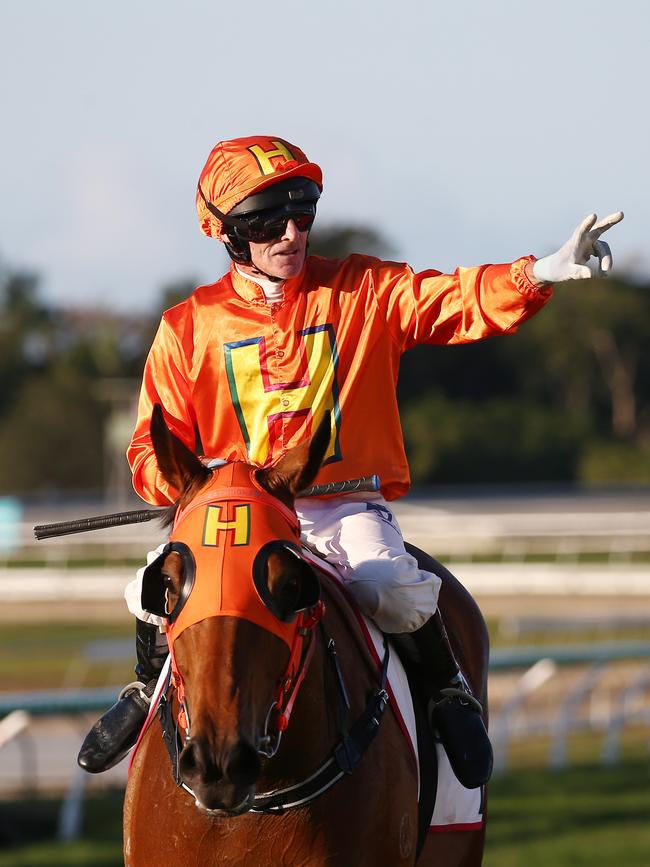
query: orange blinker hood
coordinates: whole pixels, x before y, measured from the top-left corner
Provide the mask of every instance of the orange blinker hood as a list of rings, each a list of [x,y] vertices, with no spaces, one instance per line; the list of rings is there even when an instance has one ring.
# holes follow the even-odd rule
[[[142,608],[167,618],[166,632],[170,646],[186,628],[209,617],[229,615],[245,619],[276,635],[291,648],[297,628],[296,613],[317,604],[319,596],[318,580],[301,557],[299,545],[300,529],[295,513],[261,487],[255,477],[255,469],[244,463],[231,463],[213,470],[212,478],[195,499],[177,513],[170,539],[162,554],[145,569],[142,590]],[[266,583],[268,555],[278,549],[289,551],[299,559],[308,573],[297,608],[288,614],[280,611]],[[162,573],[163,562],[171,551],[176,551],[182,556],[184,581],[177,604],[171,612],[166,611],[167,602]]]

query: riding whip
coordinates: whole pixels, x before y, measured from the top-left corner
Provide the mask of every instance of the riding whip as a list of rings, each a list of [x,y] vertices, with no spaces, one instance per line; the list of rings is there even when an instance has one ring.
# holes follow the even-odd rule
[[[133,510],[120,512],[101,516],[89,517],[54,523],[35,525],[33,530],[36,541],[60,536],[145,522],[164,517],[167,511],[165,507],[160,508]],[[310,497],[330,495],[339,495],[356,492],[374,492],[380,490],[380,480],[377,474],[361,478],[338,482],[315,485],[300,493],[300,497]]]

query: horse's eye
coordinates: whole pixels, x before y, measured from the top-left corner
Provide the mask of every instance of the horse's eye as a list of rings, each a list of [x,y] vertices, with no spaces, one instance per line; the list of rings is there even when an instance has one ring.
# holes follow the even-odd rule
[[[294,614],[300,596],[301,580],[300,574],[296,569],[293,562],[289,560],[288,562],[283,562],[281,571],[270,567],[268,574],[268,589],[276,607],[274,612],[283,620],[288,621]]]
[[[270,611],[283,622],[291,623],[300,611],[314,606],[318,601],[320,594],[320,586],[316,576],[307,563],[294,553],[292,543],[279,541],[268,543],[259,550],[253,565],[253,581],[261,599]]]
[[[288,595],[292,594],[296,594],[299,592],[300,584],[299,579],[295,576],[290,576],[286,581],[282,589],[284,593]]]
[[[172,577],[167,573],[163,572],[161,575],[164,589],[169,592],[174,593],[175,589],[174,583]]]
[[[161,554],[144,569],[141,598],[143,609],[159,616],[169,615],[176,617],[190,593],[195,579],[196,565],[191,551],[183,542],[170,543]]]

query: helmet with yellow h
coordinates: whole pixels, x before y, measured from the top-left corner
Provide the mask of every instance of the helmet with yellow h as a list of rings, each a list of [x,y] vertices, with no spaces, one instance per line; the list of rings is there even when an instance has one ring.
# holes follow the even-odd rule
[[[310,162],[302,150],[283,139],[272,136],[252,136],[220,142],[212,149],[200,176],[197,188],[196,201],[200,227],[205,235],[222,239],[232,260],[243,265],[251,264],[250,243],[263,243],[282,236],[289,220],[294,220],[299,231],[309,231],[314,220],[317,202],[322,191],[322,172],[317,164]]]

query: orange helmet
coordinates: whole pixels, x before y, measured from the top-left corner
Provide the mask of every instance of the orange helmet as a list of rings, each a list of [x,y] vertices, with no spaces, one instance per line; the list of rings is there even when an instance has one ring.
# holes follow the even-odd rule
[[[196,197],[196,203],[200,226],[203,233],[211,237],[219,237],[224,227],[214,210],[226,214],[247,198],[281,181],[291,178],[306,178],[317,184],[318,190],[322,192],[322,172],[318,165],[310,162],[302,150],[283,139],[273,136],[251,136],[217,143],[212,150],[200,175]]]

